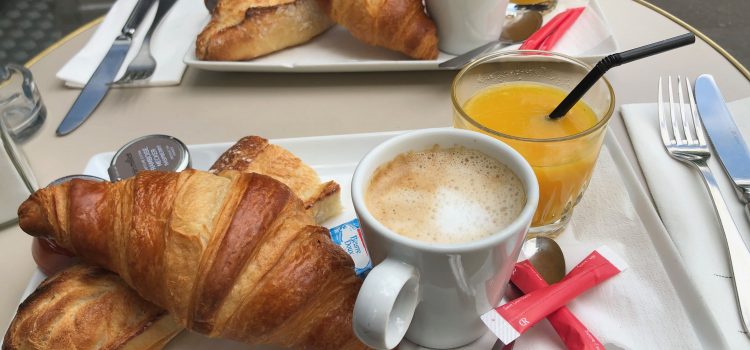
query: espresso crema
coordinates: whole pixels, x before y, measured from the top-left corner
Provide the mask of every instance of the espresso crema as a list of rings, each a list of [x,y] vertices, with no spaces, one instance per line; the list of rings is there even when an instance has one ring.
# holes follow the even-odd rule
[[[379,222],[400,235],[427,242],[444,243],[469,242],[487,237],[501,230],[518,217],[526,202],[524,188],[520,180],[507,166],[479,151],[462,147],[442,148],[436,146],[429,150],[402,154],[376,170],[366,190],[365,201],[367,208]]]

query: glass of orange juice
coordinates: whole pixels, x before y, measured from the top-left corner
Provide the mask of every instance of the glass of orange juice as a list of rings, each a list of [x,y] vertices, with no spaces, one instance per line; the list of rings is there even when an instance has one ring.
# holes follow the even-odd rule
[[[614,110],[615,96],[609,82],[604,78],[597,82],[571,110],[562,119],[552,120],[547,116],[592,68],[579,60],[561,54],[539,51],[507,51],[495,53],[479,58],[462,69],[454,79],[452,87],[453,121],[454,127],[478,131],[492,136],[508,144],[519,152],[531,165],[539,182],[540,194],[538,207],[532,222],[530,236],[542,235],[555,238],[569,221],[574,207],[580,199],[588,184],[602,144],[607,124]]]

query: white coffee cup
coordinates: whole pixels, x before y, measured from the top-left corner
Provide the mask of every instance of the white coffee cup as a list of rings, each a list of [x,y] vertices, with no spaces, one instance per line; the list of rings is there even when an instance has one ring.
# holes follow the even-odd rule
[[[508,0],[425,0],[427,11],[435,22],[437,27],[439,40],[439,50],[456,55],[462,54],[470,50],[495,40],[499,40],[505,18]]]
[[[364,157],[356,168],[352,182],[352,199],[374,267],[365,280],[355,303],[353,319],[355,334],[368,346],[379,349],[392,349],[404,338],[425,347],[444,349],[458,347],[472,342],[487,331],[479,316],[498,304],[509,279],[538,202],[538,184],[532,168],[520,154],[501,141],[480,133],[458,129],[445,128],[422,130],[399,135],[377,146]],[[504,228],[488,237],[464,243],[431,243],[405,237],[389,229],[375,219],[366,206],[364,196],[373,174],[378,167],[393,160],[398,154],[429,149],[436,145],[445,148],[459,146],[480,151],[506,165],[521,180],[526,198],[526,202],[517,218]]]

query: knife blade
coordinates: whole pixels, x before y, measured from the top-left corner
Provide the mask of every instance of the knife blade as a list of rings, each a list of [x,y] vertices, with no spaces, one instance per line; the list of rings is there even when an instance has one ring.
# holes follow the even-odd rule
[[[138,0],[120,33],[79,95],[59,126],[56,132],[57,136],[65,136],[77,128],[87,119],[100,103],[109,90],[110,86],[121,66],[132,43],[133,36],[138,26],[143,20],[151,7],[156,0]]]
[[[510,41],[496,40],[483,45],[457,56],[438,65],[439,68],[452,69],[459,69],[461,68],[474,59],[484,53],[494,51],[498,49],[513,44]]]
[[[738,196],[745,205],[745,214],[750,221],[750,181],[750,152],[739,131],[727,107],[724,99],[712,75],[704,74],[697,78],[695,84],[695,91],[698,113],[707,132],[712,144],[725,171],[729,176],[734,184]]]

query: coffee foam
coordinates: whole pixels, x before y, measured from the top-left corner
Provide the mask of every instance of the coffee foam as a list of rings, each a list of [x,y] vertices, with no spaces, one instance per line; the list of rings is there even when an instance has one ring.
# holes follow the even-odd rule
[[[489,236],[510,224],[520,213],[526,202],[524,188],[519,178],[504,164],[478,151],[461,147],[443,149],[436,147],[429,150],[402,154],[376,170],[366,191],[365,200],[367,207],[377,220],[390,229],[404,236],[428,242],[445,243],[474,241]]]

